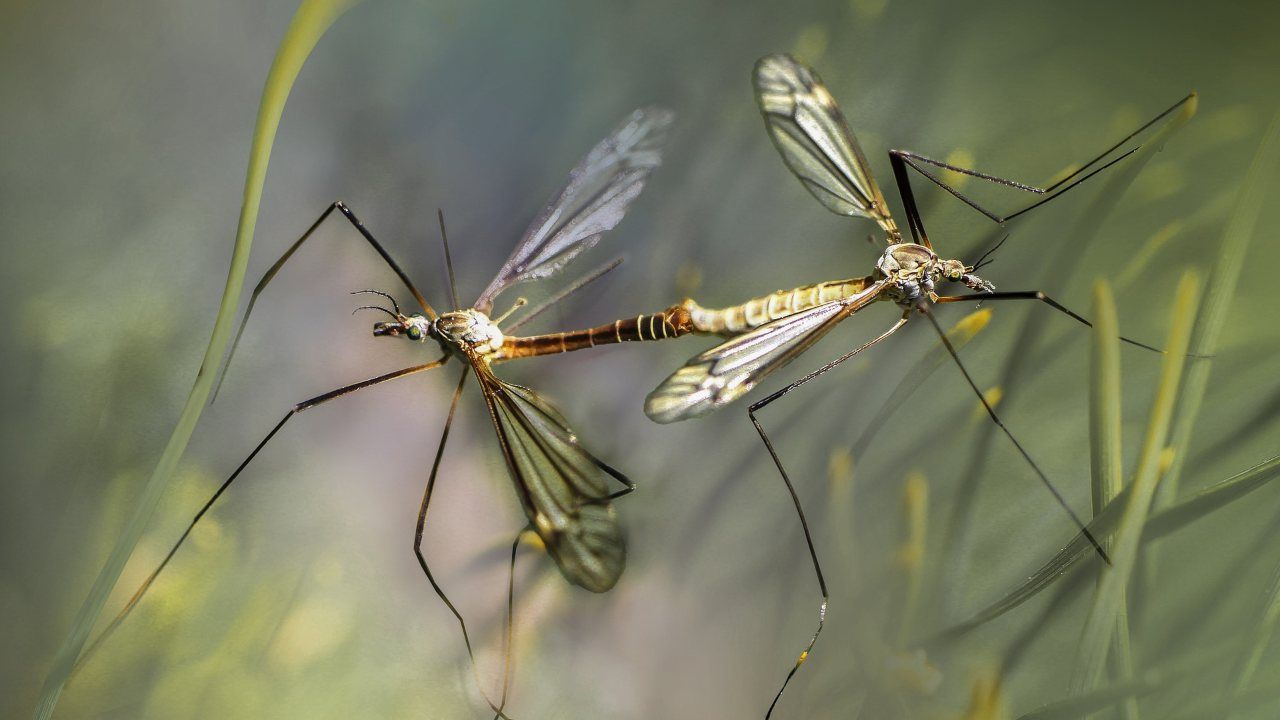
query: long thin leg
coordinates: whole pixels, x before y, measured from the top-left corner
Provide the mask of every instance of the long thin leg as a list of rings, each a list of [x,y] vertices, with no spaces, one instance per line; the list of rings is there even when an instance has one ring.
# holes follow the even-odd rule
[[[966,380],[977,396],[991,419],[1009,439],[1018,451],[1031,467],[1041,481],[1091,544],[1099,556],[1110,566],[1109,557],[1082,520],[1074,511],[1060,492],[999,417],[960,359],[957,352],[944,331],[926,305],[920,305],[920,310],[929,320]]]
[[[465,621],[459,610],[443,590],[431,570],[422,549],[426,519],[446,445],[461,394],[465,386],[470,368],[465,366],[453,395],[421,503],[416,524],[413,549],[420,566],[434,591],[454,616],[459,624],[478,690],[486,703],[499,717],[506,718],[500,706],[492,701],[484,690],[479,677],[474,650]]]
[[[380,256],[395,273],[412,294],[429,318],[434,319],[435,313],[422,294],[396,262],[348,207],[342,201],[334,201],[264,274],[252,292],[219,377],[211,396],[211,403],[217,394],[229,368],[245,327],[258,297],[283,266],[324,221],[336,210],[340,212]]]
[[[1140,148],[1135,147],[1086,174],[1044,198],[1007,215],[1000,215],[988,210],[928,170],[920,166],[918,160],[1029,192],[1040,194],[1051,193],[1049,190],[948,165],[907,151],[890,150],[891,162],[909,220],[913,219],[923,235],[922,223],[905,168],[910,167],[929,180],[997,224],[1002,224],[1053,200],[1099,173],[1130,156]]]
[[[294,415],[334,399],[383,382],[435,368],[445,363],[447,356],[436,361],[391,372],[360,382],[344,386],[296,404],[269,432],[202,506],[190,522],[185,530],[160,563],[148,576],[129,600],[82,655],[75,667],[79,668],[86,663],[96,650],[124,620],[138,603],[192,532],[196,525],[265,446]]]
[[[927,179],[996,223],[1001,224],[1044,204],[1068,191],[1098,173],[1136,152],[1137,147],[1129,150],[1086,173],[1090,169],[1137,136],[1194,98],[1192,92],[1066,176],[1044,188],[960,167],[908,151],[890,150],[891,162],[913,234],[917,241],[927,245],[927,240],[906,171],[908,165]],[[1038,195],[1048,196],[1008,215],[999,215],[986,209],[922,166],[926,164]]]
[[[521,539],[526,532],[532,531],[532,527],[527,527],[518,533],[511,546],[509,561],[508,586],[505,628],[503,671],[503,682],[498,709],[494,720],[501,716],[509,698],[510,680],[514,669],[513,664],[513,641],[514,621],[513,617],[514,595],[514,570],[517,553]]]
[[[904,314],[893,326],[876,338],[850,351],[748,407],[748,415],[771,457],[783,480],[799,518],[822,597],[819,610],[818,626],[794,664],[788,672],[781,686],[775,695],[766,714],[766,720],[770,717],[790,681],[811,652],[823,628],[829,601],[829,594],[808,523],[796,490],[780,458],[757,416],[757,412],[788,393],[833,368],[857,354],[892,335],[907,322],[910,314]]]
[[[1040,291],[1013,291],[1005,292],[977,293],[953,296],[940,296],[934,301],[940,303],[963,302],[968,301],[985,302],[991,300],[1034,300],[1042,302],[1056,310],[1087,326],[1092,327],[1092,323],[1082,316],[1067,308]],[[1152,346],[1120,335],[1119,340],[1144,349],[1163,354],[1163,350]]]

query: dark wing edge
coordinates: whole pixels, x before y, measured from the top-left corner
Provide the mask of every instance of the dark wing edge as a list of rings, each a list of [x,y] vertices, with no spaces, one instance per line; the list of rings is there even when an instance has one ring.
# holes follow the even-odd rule
[[[506,383],[496,377],[483,360],[473,361],[510,475],[528,519],[567,581],[593,592],[604,592],[614,587],[625,566],[626,544],[607,490],[609,475],[625,483],[626,479],[582,448],[562,415],[549,402],[527,387]]]
[[[530,225],[510,256],[476,302],[475,307],[486,312],[491,308],[494,298],[507,287],[520,282],[548,277],[561,269],[577,255],[595,245],[603,234],[617,225],[643,189],[649,175],[661,162],[661,149],[674,116],[671,111],[657,107],[645,107],[635,111],[608,136],[597,144],[570,172],[568,181]]]
[[[838,105],[815,71],[787,54],[763,56],[756,64],[753,76],[757,101],[771,138],[787,166],[811,194],[829,210],[840,215],[865,217],[876,221],[892,239],[900,236],[880,189],[874,180],[868,164]]]
[[[644,412],[653,421],[665,424],[703,416],[740,398],[767,376],[785,366],[818,341],[843,320],[878,298],[886,286],[885,281],[879,281],[857,295],[827,303],[771,321],[695,356],[661,383],[646,398]]]

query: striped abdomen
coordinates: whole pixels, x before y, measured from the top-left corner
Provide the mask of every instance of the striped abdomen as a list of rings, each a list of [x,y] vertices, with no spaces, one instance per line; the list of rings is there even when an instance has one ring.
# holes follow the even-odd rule
[[[624,319],[589,329],[524,337],[506,337],[497,360],[561,353],[603,345],[634,341],[652,341],[678,337],[694,332],[694,326],[690,319],[690,313],[685,305],[677,305],[661,312]]]
[[[773,320],[819,305],[853,296],[863,291],[875,281],[872,276],[825,282],[772,293],[768,295],[752,299],[741,304],[721,309],[703,308],[690,298],[680,305],[688,311],[693,331],[702,334],[736,335],[758,327]]]

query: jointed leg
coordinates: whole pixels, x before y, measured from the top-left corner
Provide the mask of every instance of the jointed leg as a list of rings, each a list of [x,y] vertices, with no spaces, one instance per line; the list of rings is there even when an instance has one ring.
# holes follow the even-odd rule
[[[234,355],[251,312],[259,296],[284,265],[321,224],[337,209],[372,247],[396,274],[412,294],[428,316],[434,318],[435,314],[421,293],[412,282],[407,275],[348,207],[339,200],[329,206],[312,224],[281,256],[264,274],[252,292],[236,333],[221,374],[211,396],[216,397]]]
[[[1070,517],[1098,554],[1106,563],[1111,564],[1108,555],[1059,491],[999,417],[963,364],[945,332],[926,305],[920,305],[920,310],[929,320],[966,380],[977,396],[991,419],[1008,438],[1037,475],[1040,480]]]
[[[532,527],[527,527],[518,533],[511,547],[509,560],[508,589],[507,605],[504,637],[503,684],[498,708],[496,710],[495,720],[503,716],[502,713],[509,698],[510,681],[513,671],[513,636],[514,624],[513,617],[514,595],[514,569],[517,553],[521,539],[527,532],[533,532]]]
[[[887,338],[905,324],[909,316],[905,314],[891,328],[879,336],[832,361],[763,399],[751,405],[748,410],[749,417],[769,453],[785,484],[799,518],[822,597],[820,605],[818,626],[787,675],[768,708],[766,719],[770,717],[789,682],[807,658],[823,628],[829,601],[829,594],[808,523],[798,495],[780,458],[755,413],[791,391],[828,371],[862,351]]]
[[[383,382],[435,368],[443,364],[446,357],[432,362],[399,370],[339,388],[296,404],[270,431],[203,505],[195,515],[179,538],[156,568],[152,571],[125,605],[79,659],[75,667],[78,668],[86,663],[96,650],[123,621],[138,603],[189,536],[196,525],[264,447],[294,415],[334,399]]]
[[[940,303],[962,302],[969,301],[984,302],[992,300],[1034,300],[1042,302],[1077,321],[1092,328],[1092,323],[1087,319],[1062,305],[1040,291],[1015,291],[1007,292],[978,293],[954,296],[939,296],[935,302]],[[1120,335],[1120,340],[1135,346],[1162,354],[1163,350]]]
[[[908,151],[892,150],[890,156],[897,185],[902,196],[911,229],[918,242],[928,245],[906,170],[908,166],[929,180],[996,223],[1002,223],[1021,215],[1059,196],[1093,176],[1134,153],[1140,146],[1131,149],[1095,168],[1095,166],[1131,140],[1194,98],[1194,93],[1185,97],[1072,172],[1051,185],[1043,188],[957,166]],[[1046,197],[1009,215],[1000,215],[986,209],[944,181],[934,173],[924,168],[925,164]]]
[[[459,624],[478,690],[488,706],[495,712],[497,717],[506,718],[500,706],[491,700],[481,685],[470,635],[461,613],[443,590],[433,575],[422,549],[426,518],[448,438],[461,394],[464,388],[470,369],[465,366],[453,395],[421,503],[416,525],[413,549],[420,566],[434,591],[454,616]]]

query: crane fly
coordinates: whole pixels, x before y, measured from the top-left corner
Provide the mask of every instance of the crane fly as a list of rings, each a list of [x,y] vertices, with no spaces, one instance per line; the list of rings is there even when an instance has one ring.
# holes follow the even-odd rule
[[[1182,105],[1195,103],[1192,93],[1082,167],[1045,189],[963,168],[905,151],[891,150],[889,156],[908,222],[910,241],[904,238],[836,101],[813,70],[787,54],[763,57],[754,68],[755,95],[770,137],[789,169],[824,207],[839,215],[871,219],[880,227],[886,245],[871,275],[805,286],[764,296],[725,309],[706,309],[687,299],[684,305],[696,330],[732,336],[728,341],[695,356],[663,382],[646,398],[645,413],[656,422],[667,423],[702,416],[745,395],[764,378],[788,364],[847,318],[877,302],[890,301],[900,309],[899,318],[882,333],[748,407],[748,415],[782,477],[798,515],[822,596],[817,627],[774,696],[765,717],[770,717],[790,680],[811,652],[825,622],[829,594],[808,523],[789,475],[757,415],[765,406],[896,333],[916,314],[926,317],[987,412],[1104,561],[1107,554],[1025,448],[1005,425],[963,364],[929,307],[937,303],[1026,299],[1039,301],[1087,326],[1089,321],[1039,291],[1001,292],[976,274],[994,249],[973,264],[938,256],[928,238],[909,182],[909,167],[999,224],[1051,200],[1136,151],[1136,147],[1102,162],[1133,138]],[[1047,197],[1005,217],[988,211],[946,183],[925,166],[957,172]],[[943,283],[958,283],[973,292],[954,295],[939,294]],[[1159,352],[1151,346],[1122,337],[1131,344]]]
[[[638,109],[584,157],[571,172],[567,184],[534,220],[499,271],[470,308],[459,308],[442,213],[440,219],[453,311],[437,313],[401,268],[346,205],[334,202],[264,275],[252,293],[236,337],[237,343],[259,294],[312,233],[335,210],[345,217],[402,281],[422,310],[406,314],[391,294],[371,289],[356,292],[384,297],[392,307],[371,305],[358,308],[384,312],[391,318],[375,323],[372,335],[437,345],[442,353],[437,359],[350,384],[298,403],[289,410],[199,510],[170,551],[96,641],[82,660],[129,614],[211,506],[294,415],[369,387],[441,367],[456,358],[462,365],[418,511],[413,550],[430,585],[457,620],[474,673],[475,657],[465,620],[436,580],[422,549],[425,522],[459,398],[469,375],[476,377],[509,474],[528,522],[527,530],[535,532],[566,581],[599,594],[614,587],[625,567],[626,545],[612,502],[636,487],[628,478],[584,449],[566,419],[549,401],[532,389],[500,380],[493,365],[511,359],[561,353],[605,344],[671,338],[688,330],[687,313],[680,306],[584,330],[522,337],[509,334],[547,308],[617,266],[618,260],[586,276],[503,328],[504,321],[526,302],[521,298],[504,314],[490,318],[495,298],[513,285],[554,275],[620,221],[660,161],[660,150],[673,114],[660,108]],[[509,579],[502,695],[496,703],[480,689],[494,715],[503,717],[509,685],[513,576]],[[510,548],[514,562],[520,534]]]

